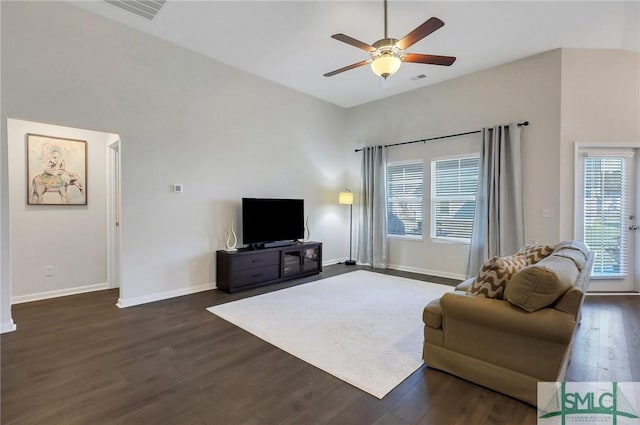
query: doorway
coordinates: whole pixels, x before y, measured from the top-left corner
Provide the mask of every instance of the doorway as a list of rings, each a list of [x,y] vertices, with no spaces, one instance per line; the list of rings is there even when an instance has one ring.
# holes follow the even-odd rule
[[[110,239],[110,210],[120,213],[120,174],[121,142],[118,134],[8,118],[7,122],[9,209],[9,223],[11,234],[9,243],[11,283],[10,299],[12,304],[47,299],[120,286],[122,291],[120,264],[120,230]],[[87,141],[85,193],[89,196],[87,205],[27,205],[25,140],[27,134],[39,134],[53,137]]]
[[[638,146],[581,146],[577,149],[576,164],[576,238],[584,241],[595,254],[595,259],[589,291],[598,292],[627,292],[639,290],[638,281],[640,265],[637,260],[639,240],[637,230],[640,222],[637,218],[639,200],[637,195],[638,181]]]

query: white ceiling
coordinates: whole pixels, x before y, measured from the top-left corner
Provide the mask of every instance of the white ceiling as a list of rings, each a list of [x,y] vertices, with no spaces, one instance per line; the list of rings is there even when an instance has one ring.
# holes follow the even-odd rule
[[[374,75],[367,65],[330,77],[323,77],[324,73],[369,58],[365,51],[330,38],[332,34],[343,33],[369,44],[384,37],[383,1],[264,1],[198,1],[168,0],[154,20],[150,21],[102,1],[70,1],[75,5],[120,22],[256,75],[344,107],[350,107],[471,73],[559,47],[578,48],[607,48],[640,51],[640,1],[404,1],[388,0],[388,34],[398,40],[433,15],[445,21],[445,26],[413,45],[407,52],[457,56],[457,61],[450,67],[408,63],[386,81]],[[422,73],[426,78],[415,78]]]

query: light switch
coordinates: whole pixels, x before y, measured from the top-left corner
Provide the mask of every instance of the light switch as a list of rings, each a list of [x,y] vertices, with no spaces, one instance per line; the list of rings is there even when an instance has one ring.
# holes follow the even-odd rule
[[[184,190],[183,184],[172,184],[171,189],[172,187],[172,192],[178,193],[182,193]]]

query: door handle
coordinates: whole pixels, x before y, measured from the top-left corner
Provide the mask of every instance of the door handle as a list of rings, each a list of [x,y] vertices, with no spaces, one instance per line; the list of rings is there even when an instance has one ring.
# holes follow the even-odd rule
[[[637,230],[638,228],[638,226],[636,225],[630,225],[629,228],[629,230]]]

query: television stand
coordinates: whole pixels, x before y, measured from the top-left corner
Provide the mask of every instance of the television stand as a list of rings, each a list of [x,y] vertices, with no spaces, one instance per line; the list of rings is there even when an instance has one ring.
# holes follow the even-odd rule
[[[322,269],[322,242],[306,242],[292,245],[290,241],[287,246],[266,247],[262,249],[254,250],[241,249],[232,252],[221,250],[216,251],[216,287],[230,293],[276,283],[320,273]]]

